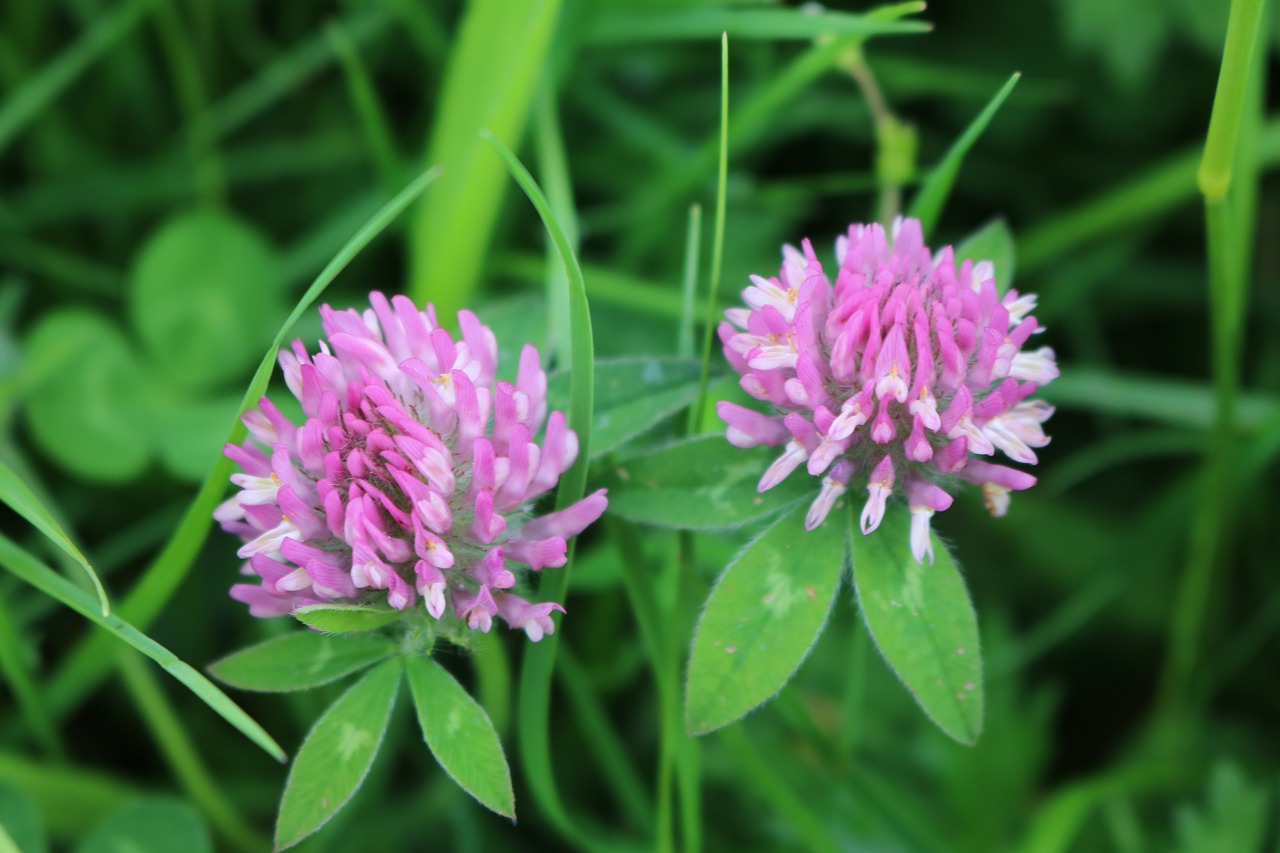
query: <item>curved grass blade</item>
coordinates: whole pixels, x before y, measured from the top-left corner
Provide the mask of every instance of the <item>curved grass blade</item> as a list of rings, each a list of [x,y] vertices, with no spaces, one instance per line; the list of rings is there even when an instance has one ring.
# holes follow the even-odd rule
[[[826,623],[845,564],[845,535],[841,520],[843,514],[834,509],[828,519],[811,532],[804,529],[805,507],[795,507],[744,549],[717,580],[698,624],[690,656],[685,718],[690,735],[705,734],[735,721],[775,695],[793,675],[809,653]]]
[[[307,735],[292,766],[282,799],[276,830],[275,849],[279,851],[292,846],[317,830],[349,801],[366,777],[384,737],[399,686],[402,669],[400,659],[385,662],[348,690],[326,710]]]
[[[514,796],[509,768],[495,729],[485,711],[446,670],[428,657],[412,657],[405,660],[406,672],[418,718],[427,746],[441,766],[455,782],[484,806],[501,815],[515,820]]]
[[[182,581],[212,528],[210,516],[223,495],[233,464],[223,457],[214,465],[169,541],[122,603],[120,612],[124,618],[145,628],[158,614]],[[291,328],[349,263],[439,176],[439,169],[433,168],[421,174],[386,204],[348,241],[319,274],[286,320],[270,346],[241,402],[240,411],[244,411],[265,392],[275,363],[276,354],[287,338]],[[108,641],[95,635],[84,641],[49,683],[49,702],[54,714],[65,714],[104,677],[111,664],[112,649]],[[232,443],[242,440],[246,431],[237,417],[228,438]]]
[[[106,592],[97,574],[87,559],[47,509],[6,463],[0,460],[0,500],[28,521],[83,568],[97,595],[103,617],[110,614],[110,605]]]
[[[948,150],[940,162],[931,171],[913,200],[907,215],[920,220],[924,234],[928,237],[939,219],[963,161],[968,152],[977,141],[1020,78],[1020,72],[1015,72]]]
[[[935,561],[930,565],[917,563],[909,547],[909,513],[902,507],[893,505],[885,515],[880,527],[869,536],[852,531],[853,578],[860,609],[879,651],[932,721],[948,735],[963,744],[974,745],[982,731],[984,701],[981,658],[976,616],[962,577],[943,541],[931,533]]]
[[[171,652],[116,615],[103,616],[89,595],[42,563],[6,537],[0,534],[0,563],[24,581],[64,603],[156,662],[171,675],[186,686],[207,705],[276,759],[285,760],[285,753],[263,729],[215,685],[193,668],[179,659]]]

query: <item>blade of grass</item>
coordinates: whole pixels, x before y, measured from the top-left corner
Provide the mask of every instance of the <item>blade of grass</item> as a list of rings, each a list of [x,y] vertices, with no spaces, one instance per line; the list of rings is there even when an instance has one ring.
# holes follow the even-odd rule
[[[86,71],[91,65],[131,32],[143,13],[154,0],[132,0],[122,3],[96,20],[79,38],[9,95],[0,106],[0,155],[17,135]]]
[[[610,10],[598,13],[586,28],[585,37],[588,42],[608,45],[656,40],[665,42],[674,40],[712,38],[722,34],[748,40],[805,40],[823,37],[913,34],[929,32],[932,25],[919,21],[900,21],[895,19],[922,11],[924,4],[911,2],[885,6],[864,14],[805,8],[787,9],[678,8],[668,9]]]
[[[181,720],[151,672],[137,653],[127,652],[120,656],[121,672],[133,703],[144,719],[161,754],[195,806],[201,811],[210,824],[232,846],[250,853],[263,850],[268,846],[268,840],[244,822],[200,757]]]
[[[189,689],[207,705],[269,754],[283,762],[287,757],[277,743],[251,718],[205,677],[158,643],[118,616],[101,614],[90,596],[28,553],[5,536],[0,535],[0,563],[21,579],[43,592],[64,602],[69,607],[107,630],[109,634],[135,648],[153,660]]]
[[[124,600],[120,613],[130,621],[145,628],[158,614],[182,581],[212,528],[211,515],[225,490],[233,465],[224,457],[216,463],[166,545]],[[242,400],[240,411],[244,411],[264,394],[274,366],[276,353],[286,340],[291,328],[349,263],[439,176],[439,169],[432,168],[420,175],[388,202],[351,238],[318,275],[284,323],[264,357]],[[54,714],[65,715],[107,674],[113,662],[114,648],[106,638],[95,635],[80,644],[55,675],[49,686],[49,701]],[[247,432],[238,417],[227,438],[230,443],[240,442]]]
[[[468,303],[478,283],[506,183],[501,166],[490,157],[476,135],[485,127],[508,148],[517,146],[533,103],[535,87],[548,54],[560,9],[560,0],[535,0],[514,4],[504,0],[474,0],[466,5],[445,75],[428,152],[428,161],[442,165],[448,171],[438,190],[418,209],[410,225],[410,294],[419,302],[433,301],[441,316],[448,317]]]
[[[390,125],[368,71],[353,40],[340,23],[332,23],[325,28],[326,36],[342,65],[349,95],[383,186],[389,192],[394,192],[404,172],[400,155],[397,151]]]
[[[579,245],[579,227],[575,210],[567,156],[557,113],[552,75],[547,73],[539,89],[535,111],[535,134],[538,168],[545,186],[549,206],[561,224],[570,247],[576,252]],[[546,253],[543,262],[548,314],[547,355],[558,365],[569,364],[571,356],[569,329],[569,291],[564,264],[551,253]]]
[[[680,357],[693,358],[695,343],[695,304],[696,298],[701,236],[701,206],[696,203],[690,206],[688,224],[686,234],[686,250],[683,268],[679,322],[677,337],[677,353]]]
[[[908,211],[908,215],[920,220],[925,236],[929,236],[940,217],[965,157],[982,134],[1020,79],[1020,72],[1015,72],[953,144],[938,164],[929,173],[923,184],[916,194]]]
[[[7,464],[0,460],[0,500],[32,524],[52,542],[82,567],[97,596],[102,616],[110,614],[110,605],[104,588],[96,572],[87,559],[51,514]]]

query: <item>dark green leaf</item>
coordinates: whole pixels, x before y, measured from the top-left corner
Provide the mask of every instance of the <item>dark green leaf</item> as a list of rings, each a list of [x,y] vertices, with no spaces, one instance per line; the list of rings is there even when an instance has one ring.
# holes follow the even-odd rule
[[[403,616],[405,611],[362,605],[340,604],[318,604],[299,608],[291,614],[304,624],[327,634],[338,634],[357,633],[372,630],[390,624]]]
[[[312,728],[299,750],[285,787],[277,823],[275,842],[277,851],[290,847],[317,830],[348,802],[361,785],[371,766],[384,736],[398,689],[402,668],[399,660],[388,660],[354,685],[329,707]]]
[[[142,473],[150,459],[153,437],[147,421],[142,388],[148,379],[130,347],[117,328],[99,316],[84,310],[54,311],[42,317],[26,342],[26,373],[23,381],[28,393],[25,412],[33,437],[42,450],[58,464],[85,478],[109,482],[129,481]]]
[[[973,233],[955,246],[955,259],[958,267],[960,262],[967,259],[976,262],[987,260],[993,262],[997,291],[1002,294],[1010,288],[1014,279],[1015,265],[1015,249],[1013,237],[1003,219],[995,219]]]
[[[666,357],[637,357],[597,361],[595,368],[595,400],[590,456],[594,459],[614,449],[689,405],[697,397],[700,366],[696,360]],[[571,371],[559,371],[548,378],[548,400],[550,408],[564,408],[567,399]]]
[[[282,692],[312,688],[335,680],[386,658],[397,651],[397,645],[387,638],[375,636],[338,637],[307,630],[276,637],[227,656],[209,666],[210,673],[225,683],[245,690]]]
[[[804,529],[805,507],[792,510],[746,547],[720,577],[709,598],[698,625],[690,657],[685,720],[690,734],[703,734],[735,721],[777,693],[798,669],[819,636],[832,605],[845,562],[844,514],[837,504],[826,521],[811,532]]]
[[[162,225],[141,250],[132,272],[129,288],[131,317],[157,364],[186,387],[204,386],[239,376],[252,365],[284,311],[277,260],[268,242],[249,225],[223,212],[204,210],[177,216]]]
[[[447,671],[428,657],[412,657],[404,662],[418,717],[427,745],[445,771],[465,790],[486,807],[514,820],[514,798],[509,769],[497,733],[484,710]]]
[[[963,744],[975,744],[982,730],[984,696],[977,619],[961,575],[944,542],[931,533],[935,561],[919,565],[911,553],[909,538],[910,516],[903,506],[890,506],[879,528],[866,537],[856,530],[852,534],[853,579],[861,611],[879,650],[926,713],[944,732]]]
[[[735,527],[771,515],[803,499],[817,497],[820,482],[799,470],[764,494],[757,491],[758,481],[780,451],[773,447],[737,448],[720,435],[698,436],[621,463],[610,473],[610,512],[636,522],[680,529],[713,530]]]
[[[149,797],[132,801],[111,814],[77,849],[77,853],[169,853],[174,850],[186,853],[211,853],[213,846],[209,831],[195,810],[184,801],[166,797]]]

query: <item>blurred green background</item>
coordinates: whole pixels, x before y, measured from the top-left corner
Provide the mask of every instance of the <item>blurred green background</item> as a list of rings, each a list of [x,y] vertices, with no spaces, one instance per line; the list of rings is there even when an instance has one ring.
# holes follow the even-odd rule
[[[781,244],[810,236],[823,256],[850,221],[870,221],[911,191],[1015,70],[1023,77],[969,154],[930,243],[940,247],[1001,217],[1015,237],[1014,288],[1035,292],[1064,375],[1043,393],[1058,406],[1033,491],[1016,495],[1008,518],[990,520],[972,493],[934,523],[953,546],[977,604],[987,657],[988,721],[977,748],[956,746],[929,725],[872,650],[848,594],[802,672],[773,705],[703,743],[704,831],[707,850],[1277,850],[1280,589],[1274,476],[1280,441],[1280,242],[1274,165],[1280,160],[1280,119],[1268,117],[1263,73],[1247,108],[1234,192],[1250,299],[1240,338],[1242,394],[1231,434],[1230,500],[1206,502],[1203,458],[1215,419],[1204,215],[1194,176],[1213,101],[1229,6],[1218,0],[1068,0],[882,7],[804,6],[629,0],[251,3],[246,0],[69,0],[5,4],[0,28],[0,454],[57,512],[120,598],[163,545],[218,454],[250,374],[304,287],[377,207],[430,164],[446,168],[421,202],[357,258],[324,297],[335,305],[359,304],[372,288],[477,311],[513,347],[527,339],[554,353],[562,345],[544,297],[559,272],[535,216],[477,130],[487,126],[519,152],[579,239],[599,356],[675,352],[689,205],[703,206],[703,268],[709,267],[719,122],[721,30],[730,32],[730,153],[722,303],[731,305],[749,273],[774,273]],[[91,626],[6,574],[0,577],[0,632],[14,637],[4,672],[28,672],[57,734],[37,733],[0,688],[0,818],[23,849],[91,849],[137,827],[231,850],[264,846],[285,772],[169,681],[158,686],[232,815],[175,766],[130,672],[94,687],[65,666]],[[646,838],[659,711],[612,550],[600,532],[583,542],[563,630],[572,670],[559,676],[552,718],[558,777],[571,812]],[[426,761],[402,706],[392,742],[354,803],[302,849],[559,849],[562,842],[516,781],[518,827],[483,811]],[[236,576],[235,543],[215,535],[148,632],[196,666],[288,626],[251,620],[225,593]],[[291,751],[324,697],[236,697]],[[700,572],[707,586],[744,538],[731,534],[699,542]],[[519,709],[499,680],[475,686],[505,738]],[[675,534],[648,532],[637,543],[656,569],[673,561]],[[524,640],[493,634],[488,655],[515,670]],[[1185,587],[1191,564],[1210,566],[1203,595]],[[14,536],[44,554],[39,538],[6,514]],[[320,332],[313,311],[294,331],[310,343]],[[1178,643],[1192,654],[1184,671],[1167,661]],[[467,660],[449,665],[474,684]]]

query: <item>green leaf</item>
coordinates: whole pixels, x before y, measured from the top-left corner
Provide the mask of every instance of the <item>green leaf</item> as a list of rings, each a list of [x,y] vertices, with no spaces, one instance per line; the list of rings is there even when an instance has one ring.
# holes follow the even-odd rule
[[[891,505],[877,531],[865,536],[855,529],[852,534],[853,579],[861,612],[880,652],[926,713],[947,735],[968,746],[976,743],[982,729],[984,699],[980,648],[976,616],[961,575],[945,544],[932,532],[931,539],[935,557],[933,564],[918,564],[911,553],[909,539],[910,517],[904,507]]]
[[[76,853],[166,853],[180,850],[184,853],[211,853],[213,846],[209,831],[195,810],[184,801],[166,797],[148,797],[131,801],[113,813],[76,849]]]
[[[397,651],[397,645],[388,638],[375,636],[338,637],[307,630],[295,632],[271,639],[231,654],[208,666],[209,672],[223,682],[244,690],[282,692],[307,689],[331,682],[386,658]]]
[[[405,660],[408,679],[418,717],[427,745],[443,769],[465,790],[487,808],[515,820],[514,799],[509,768],[497,734],[485,711],[446,670],[428,657],[412,657]]]
[[[109,614],[110,607],[107,595],[97,574],[88,560],[53,516],[7,464],[0,460],[0,500],[28,521],[83,568],[95,590],[104,616]]]
[[[189,689],[212,709],[274,757],[284,761],[284,752],[263,729],[211,682],[168,650],[117,616],[102,614],[95,599],[29,554],[6,537],[0,534],[0,564],[26,582],[70,607],[149,657]]]
[[[218,461],[227,435],[227,427],[236,417],[240,400],[236,397],[217,397],[176,402],[155,406],[153,410],[158,430],[158,448],[161,461],[167,471],[176,477],[193,482],[200,482]]]
[[[704,734],[735,721],[777,693],[797,670],[813,646],[826,621],[845,563],[843,513],[836,509],[815,531],[804,530],[805,509],[799,506],[779,520],[743,550],[718,579],[700,619],[691,648],[685,718],[690,734]]]
[[[955,246],[954,252],[957,265],[965,259],[977,262],[988,260],[992,262],[995,270],[995,279],[998,291],[1001,295],[1010,288],[1014,279],[1015,265],[1015,254],[1014,239],[1004,220],[997,218],[971,234]]]
[[[977,141],[1020,78],[1020,73],[1014,73],[1005,84],[948,150],[940,162],[931,171],[914,198],[908,212],[908,216],[918,218],[921,222],[926,239],[938,221],[965,157],[968,152]]]
[[[732,39],[803,40],[841,36],[862,36],[922,33],[930,31],[928,23],[915,21],[897,22],[894,17],[919,11],[924,7],[919,3],[902,3],[879,8],[877,15],[858,14],[814,8],[742,10],[727,8],[695,8],[653,9],[640,5],[637,10],[613,10],[606,7],[595,15],[586,33],[587,41],[607,44],[684,39],[717,38],[724,32]]]
[[[1177,852],[1182,853],[1252,853],[1261,849],[1267,826],[1269,793],[1264,787],[1249,782],[1233,764],[1223,762],[1214,766],[1209,784],[1207,801],[1202,811],[1184,805],[1176,814]]]
[[[806,498],[817,497],[820,483],[800,470],[764,494],[757,491],[757,483],[779,451],[778,447],[737,448],[720,435],[706,435],[686,440],[620,463],[610,474],[609,512],[635,522],[678,529],[717,530],[739,526],[772,515]]]
[[[44,314],[27,340],[24,385],[28,392],[24,413],[36,443],[46,455],[66,469],[85,478],[106,482],[122,482],[134,479],[144,471],[151,457],[152,435],[147,422],[142,389],[148,379],[131,348],[117,328],[98,315],[80,308]]]
[[[370,768],[384,737],[398,688],[402,669],[399,659],[385,662],[354,685],[329,707],[312,728],[299,750],[286,783],[276,827],[275,845],[277,850],[288,848],[317,830],[347,803],[362,783]]]
[[[0,828],[7,832],[8,840],[13,845],[7,849],[24,853],[46,853],[48,846],[45,829],[41,820],[36,802],[27,792],[8,783],[0,783]],[[0,851],[6,851],[4,839],[0,839]]]
[[[594,459],[616,448],[684,408],[697,398],[700,364],[697,360],[667,357],[632,357],[598,361],[595,366],[595,389],[594,412],[590,458]],[[550,408],[563,408],[568,396],[572,371],[560,371],[548,377],[548,400]]]
[[[129,308],[135,325],[157,365],[188,387],[202,387],[239,376],[251,366],[284,310],[277,259],[269,243],[248,224],[222,211],[203,210],[173,217],[151,236],[136,259],[129,283]]]
[[[329,634],[357,633],[376,629],[395,622],[404,615],[404,611],[363,605],[341,604],[318,604],[297,608],[292,614],[295,618],[314,629]]]

